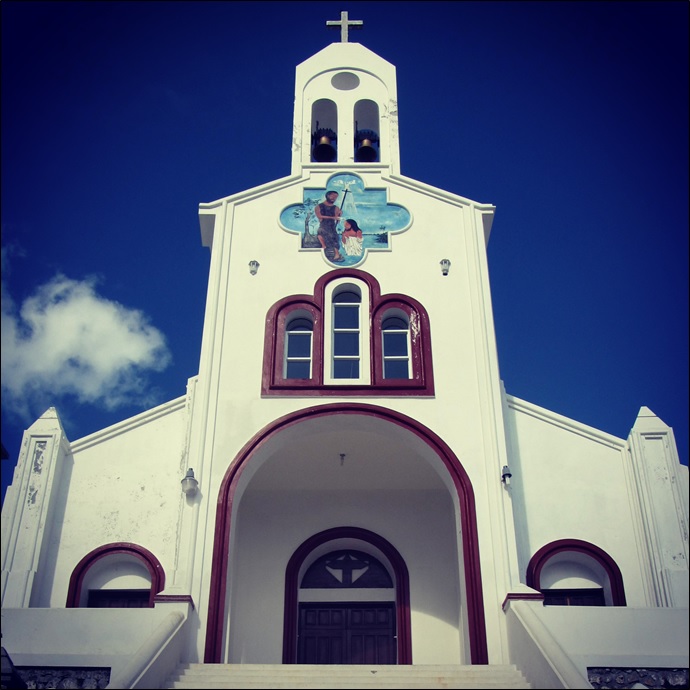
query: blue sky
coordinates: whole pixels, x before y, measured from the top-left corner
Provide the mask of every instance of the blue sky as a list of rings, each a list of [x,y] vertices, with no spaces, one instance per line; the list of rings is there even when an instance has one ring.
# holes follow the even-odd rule
[[[55,406],[72,441],[184,394],[188,378],[197,374],[210,252],[201,245],[197,206],[290,174],[295,66],[340,37],[324,25],[346,10],[365,27],[350,36],[397,67],[402,174],[497,208],[488,254],[501,376],[508,393],[625,439],[643,404],[674,428],[682,463],[688,463],[688,2],[650,2],[41,2],[2,0],[2,442],[11,458],[1,464],[3,497],[19,452],[23,430],[49,407]]]

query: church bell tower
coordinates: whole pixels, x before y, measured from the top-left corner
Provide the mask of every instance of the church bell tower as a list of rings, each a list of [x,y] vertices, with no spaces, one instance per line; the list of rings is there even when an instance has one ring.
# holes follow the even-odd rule
[[[326,164],[341,167],[351,167],[367,164],[399,174],[399,159],[396,80],[395,67],[360,44],[349,42],[349,28],[361,28],[361,23],[348,20],[347,12],[343,12],[340,21],[327,23],[340,30],[342,41],[333,43],[297,67],[296,78],[292,167],[293,174],[314,164]]]

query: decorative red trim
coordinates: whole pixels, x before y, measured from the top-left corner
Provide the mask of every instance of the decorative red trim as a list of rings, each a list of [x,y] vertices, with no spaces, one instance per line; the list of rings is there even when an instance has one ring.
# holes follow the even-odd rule
[[[328,415],[353,414],[370,415],[405,428],[415,434],[437,454],[444,464],[457,492],[461,518],[463,558],[465,573],[471,664],[488,664],[488,658],[475,504],[471,482],[457,457],[444,441],[428,428],[409,417],[382,407],[355,402],[349,403],[334,403],[302,409],[286,415],[267,425],[244,446],[230,465],[221,483],[217,500],[214,548],[212,562],[205,653],[205,663],[221,663],[228,562],[233,502],[242,471],[250,463],[255,452],[278,433],[305,420]]]
[[[526,584],[536,590],[541,590],[540,582],[541,572],[543,568],[552,557],[563,552],[573,552],[584,553],[598,562],[606,571],[611,586],[613,606],[626,606],[626,600],[622,574],[615,561],[602,549],[588,542],[576,539],[561,539],[550,543],[544,546],[535,553],[529,562],[526,573]]]
[[[77,565],[71,575],[66,604],[66,608],[78,608],[80,599],[83,581],[89,569],[100,559],[117,554],[127,554],[133,556],[142,561],[147,568],[151,576],[151,589],[149,601],[149,607],[154,607],[154,597],[165,588],[165,575],[163,567],[158,560],[150,551],[136,544],[125,542],[117,542],[98,547],[85,556]]]
[[[298,576],[301,565],[307,556],[316,548],[322,544],[336,539],[347,538],[358,539],[372,544],[385,554],[394,569],[396,596],[396,608],[397,646],[398,665],[412,664],[410,607],[409,600],[409,576],[405,562],[398,552],[387,540],[371,531],[355,527],[340,527],[323,531],[311,537],[300,545],[291,558],[286,569],[283,647],[283,664],[295,664],[297,656],[297,627],[298,591],[299,587]]]
[[[262,379],[262,395],[298,396],[341,396],[346,395],[361,396],[434,396],[434,386],[431,340],[428,314],[423,306],[412,298],[402,294],[381,295],[380,286],[376,278],[365,272],[354,268],[335,269],[320,277],[315,284],[313,296],[300,294],[287,297],[277,302],[270,308],[266,317]],[[323,311],[325,307],[325,294],[328,283],[345,278],[353,278],[363,281],[368,286],[370,295],[370,347],[372,352],[370,385],[343,385],[323,383],[323,372],[325,360],[323,326]],[[411,360],[413,375],[410,379],[383,379],[380,334],[381,318],[387,309],[396,307],[404,311],[410,316],[411,324]],[[308,311],[312,315],[314,327],[312,353],[312,378],[308,380],[283,379],[283,369],[285,322],[290,313],[298,309]]]
[[[372,379],[377,386],[404,389],[416,386],[421,389],[426,388],[425,382],[427,377],[426,366],[425,345],[430,333],[428,315],[421,304],[408,296],[400,294],[387,294],[372,308],[372,344],[373,356],[372,360],[375,364],[372,373]],[[382,323],[390,309],[397,309],[404,312],[408,316],[410,333],[410,361],[412,376],[411,380],[395,380],[383,378],[383,342],[381,335]],[[427,374],[432,377],[432,389],[433,387],[433,370]]]
[[[509,601],[525,600],[529,600],[544,601],[544,595],[540,593],[508,593],[505,598],[502,604],[502,610],[505,610],[506,606]]]
[[[269,390],[278,381],[283,381],[283,365],[285,341],[285,329],[287,318],[296,310],[308,311],[312,318],[313,327],[312,336],[312,379],[306,380],[290,380],[290,385],[295,389],[311,388],[322,384],[322,367],[317,365],[315,360],[316,354],[322,350],[321,340],[323,330],[321,320],[321,310],[313,301],[313,297],[308,295],[295,295],[278,301],[269,311],[266,320],[265,333],[264,358],[262,376],[262,392]]]
[[[191,604],[192,610],[196,609],[191,595],[165,595],[157,594],[154,598],[154,604],[161,603],[171,602],[173,603],[178,602]]]

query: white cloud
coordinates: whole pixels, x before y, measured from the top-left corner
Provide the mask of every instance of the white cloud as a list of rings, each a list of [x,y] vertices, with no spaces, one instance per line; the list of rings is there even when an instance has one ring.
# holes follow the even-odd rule
[[[95,278],[79,281],[59,275],[37,289],[18,309],[3,283],[1,318],[1,367],[3,407],[31,420],[45,410],[39,406],[55,405],[60,397],[72,396],[78,401],[110,410],[130,403],[149,404],[148,396],[147,373],[166,369],[171,359],[164,335],[149,323],[145,314],[105,298],[97,293]]]

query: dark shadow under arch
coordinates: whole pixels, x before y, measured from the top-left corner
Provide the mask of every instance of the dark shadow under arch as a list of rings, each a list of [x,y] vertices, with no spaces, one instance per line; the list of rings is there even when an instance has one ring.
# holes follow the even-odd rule
[[[534,589],[541,591],[540,580],[542,570],[550,559],[559,553],[568,552],[583,553],[595,560],[603,567],[608,576],[611,588],[613,606],[626,606],[626,601],[622,575],[620,569],[612,558],[602,549],[588,542],[576,539],[561,539],[545,545],[534,554],[528,565],[526,573],[526,584]]]
[[[303,421],[329,415],[355,414],[372,416],[404,428],[415,434],[435,452],[446,468],[456,490],[459,504],[462,533],[462,548],[465,572],[465,602],[467,606],[471,664],[488,664],[488,657],[474,496],[470,480],[455,454],[435,433],[410,417],[382,407],[360,403],[335,403],[310,407],[287,414],[263,428],[242,448],[228,469],[221,483],[217,501],[204,662],[209,663],[221,663],[222,649],[230,540],[232,507],[240,477],[244,468],[267,441],[278,433]]]
[[[151,587],[148,606],[153,608],[155,595],[165,588],[165,574],[162,566],[156,557],[148,550],[136,544],[125,542],[117,542],[98,547],[85,556],[74,569],[70,578],[66,606],[68,608],[75,608],[79,606],[83,581],[91,567],[99,560],[117,554],[126,554],[135,557],[144,564],[151,576]]]
[[[346,538],[358,539],[373,545],[385,554],[394,569],[396,597],[397,664],[412,664],[411,641],[411,628],[409,598],[409,576],[405,562],[397,550],[387,540],[371,531],[354,527],[340,527],[323,531],[309,538],[298,547],[291,558],[286,569],[283,649],[283,664],[295,663],[297,650],[297,638],[298,576],[301,565],[311,552],[321,544],[337,539]]]

